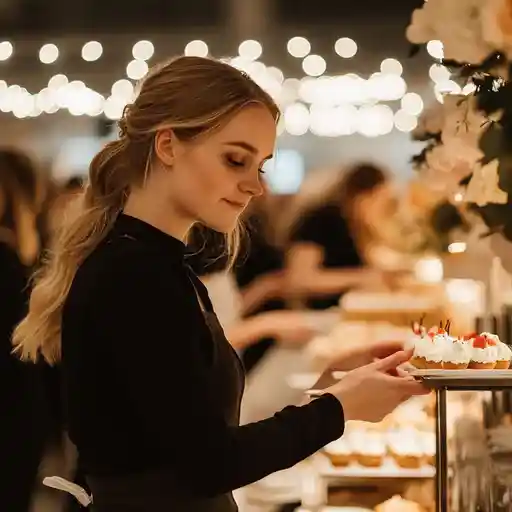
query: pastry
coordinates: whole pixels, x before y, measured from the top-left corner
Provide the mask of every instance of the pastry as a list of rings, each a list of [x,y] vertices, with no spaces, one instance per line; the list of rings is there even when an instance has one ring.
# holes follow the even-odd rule
[[[505,370],[510,368],[512,356],[512,351],[510,347],[506,344],[501,341],[497,335],[489,333],[484,332],[480,334],[487,339],[489,345],[495,345],[497,349],[497,359],[495,369]]]
[[[409,501],[404,499],[400,496],[397,495],[383,503],[379,505],[375,508],[375,512],[424,512],[423,508],[415,502]]]
[[[391,456],[399,467],[409,469],[417,469],[421,467],[424,461],[424,453],[423,448],[415,434],[406,432],[398,432],[389,439],[389,451]]]
[[[495,368],[498,356],[498,350],[496,344],[491,344],[485,336],[479,335],[469,341],[470,351],[470,356],[469,369],[481,369],[490,370]]]
[[[363,434],[354,438],[354,449],[356,460],[361,466],[374,468],[382,466],[386,453],[386,443],[385,443],[382,435],[375,433]]]
[[[340,467],[345,467],[349,465],[352,461],[352,455],[353,451],[352,448],[347,440],[343,438],[341,438],[325,446],[324,451],[331,462],[333,466]]]
[[[442,355],[443,359],[442,365],[443,369],[456,370],[468,368],[470,361],[470,349],[469,345],[466,341],[458,339],[450,339],[446,344]]]
[[[419,440],[421,444],[424,455],[424,463],[435,467],[436,449],[436,434],[429,432],[424,432],[419,435]]]

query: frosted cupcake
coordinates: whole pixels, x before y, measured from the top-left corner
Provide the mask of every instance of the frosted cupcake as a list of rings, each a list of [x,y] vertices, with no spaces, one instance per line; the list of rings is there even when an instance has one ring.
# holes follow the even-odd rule
[[[362,466],[374,468],[382,466],[386,453],[386,445],[382,435],[374,434],[363,434],[363,435],[355,437],[354,442],[354,450],[357,462]]]
[[[429,465],[435,466],[436,448],[436,434],[429,432],[424,432],[420,434],[419,440],[421,444],[423,450],[424,456],[424,462]]]
[[[388,440],[389,453],[399,467],[409,469],[416,469],[422,466],[424,459],[424,452],[417,435],[416,434],[405,431],[394,433]]]
[[[345,467],[349,465],[352,461],[352,456],[353,450],[349,442],[345,438],[341,438],[325,446],[324,451],[331,462],[333,466],[340,467]]]
[[[497,361],[495,367],[495,369],[505,370],[510,368],[512,357],[512,351],[510,347],[501,341],[497,335],[490,333],[485,332],[480,335],[485,337],[489,345],[495,345],[497,349]]]
[[[445,335],[435,335],[432,337],[428,336],[426,337],[416,344],[415,353],[419,360],[424,364],[423,368],[428,369],[443,369],[443,357],[446,347],[449,342]]]
[[[422,507],[418,504],[412,501],[406,500],[401,497],[397,495],[393,497],[385,502],[379,505],[375,508],[375,512],[423,512]]]
[[[495,368],[498,357],[498,350],[496,344],[490,344],[485,336],[479,335],[470,341],[470,356],[469,369],[477,369],[490,370]]]
[[[446,345],[443,352],[443,361],[442,365],[443,369],[452,370],[467,369],[470,362],[470,347],[466,341],[455,339],[449,341]]]

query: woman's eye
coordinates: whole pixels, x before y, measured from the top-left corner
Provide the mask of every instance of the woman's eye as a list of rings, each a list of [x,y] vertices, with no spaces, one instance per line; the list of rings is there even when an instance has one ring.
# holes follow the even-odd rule
[[[243,163],[245,162],[237,160],[231,157],[227,157],[227,160],[228,164],[234,167],[241,167],[245,164]]]

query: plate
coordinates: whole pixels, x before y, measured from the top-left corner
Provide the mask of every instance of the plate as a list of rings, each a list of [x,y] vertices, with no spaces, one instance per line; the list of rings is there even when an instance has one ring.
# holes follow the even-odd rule
[[[479,370],[475,369],[455,370],[433,369],[416,369],[410,371],[409,374],[415,377],[437,377],[453,379],[466,379],[470,378],[473,379],[495,379],[512,378],[512,370]]]

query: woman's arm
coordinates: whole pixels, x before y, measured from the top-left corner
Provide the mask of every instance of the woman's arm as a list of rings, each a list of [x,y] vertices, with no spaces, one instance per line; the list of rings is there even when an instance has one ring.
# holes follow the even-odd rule
[[[303,344],[311,340],[315,333],[314,327],[312,324],[311,317],[299,311],[278,311],[264,312],[249,318],[240,320],[226,331],[227,338],[235,349],[241,350],[263,338],[270,337],[287,344],[294,345]]]
[[[284,289],[285,277],[283,271],[275,271],[258,277],[249,284],[240,290],[240,294],[242,299],[241,312],[242,315],[247,315],[254,311],[262,304],[271,299],[282,298]]]
[[[341,293],[351,287],[362,286],[377,280],[378,276],[374,270],[365,267],[336,269],[322,267],[323,251],[322,247],[311,242],[300,242],[291,246],[286,257],[287,269],[287,290],[292,296]]]
[[[108,326],[104,335],[115,355],[115,365],[112,378],[127,390],[135,412],[147,420],[146,432],[157,440],[172,469],[178,471],[197,494],[214,495],[236,489],[256,481],[271,473],[293,466],[342,434],[344,422],[342,406],[333,395],[327,395],[301,407],[288,407],[267,420],[242,426],[227,425],[219,412],[214,389],[208,377],[208,354],[212,340],[206,340],[198,326],[201,322],[201,313],[191,300],[187,285],[174,275],[162,275],[162,270],[135,261],[129,264],[126,259],[117,268],[106,298],[113,307],[102,309],[101,327]],[[201,460],[201,471],[209,477],[197,480],[197,460]]]

